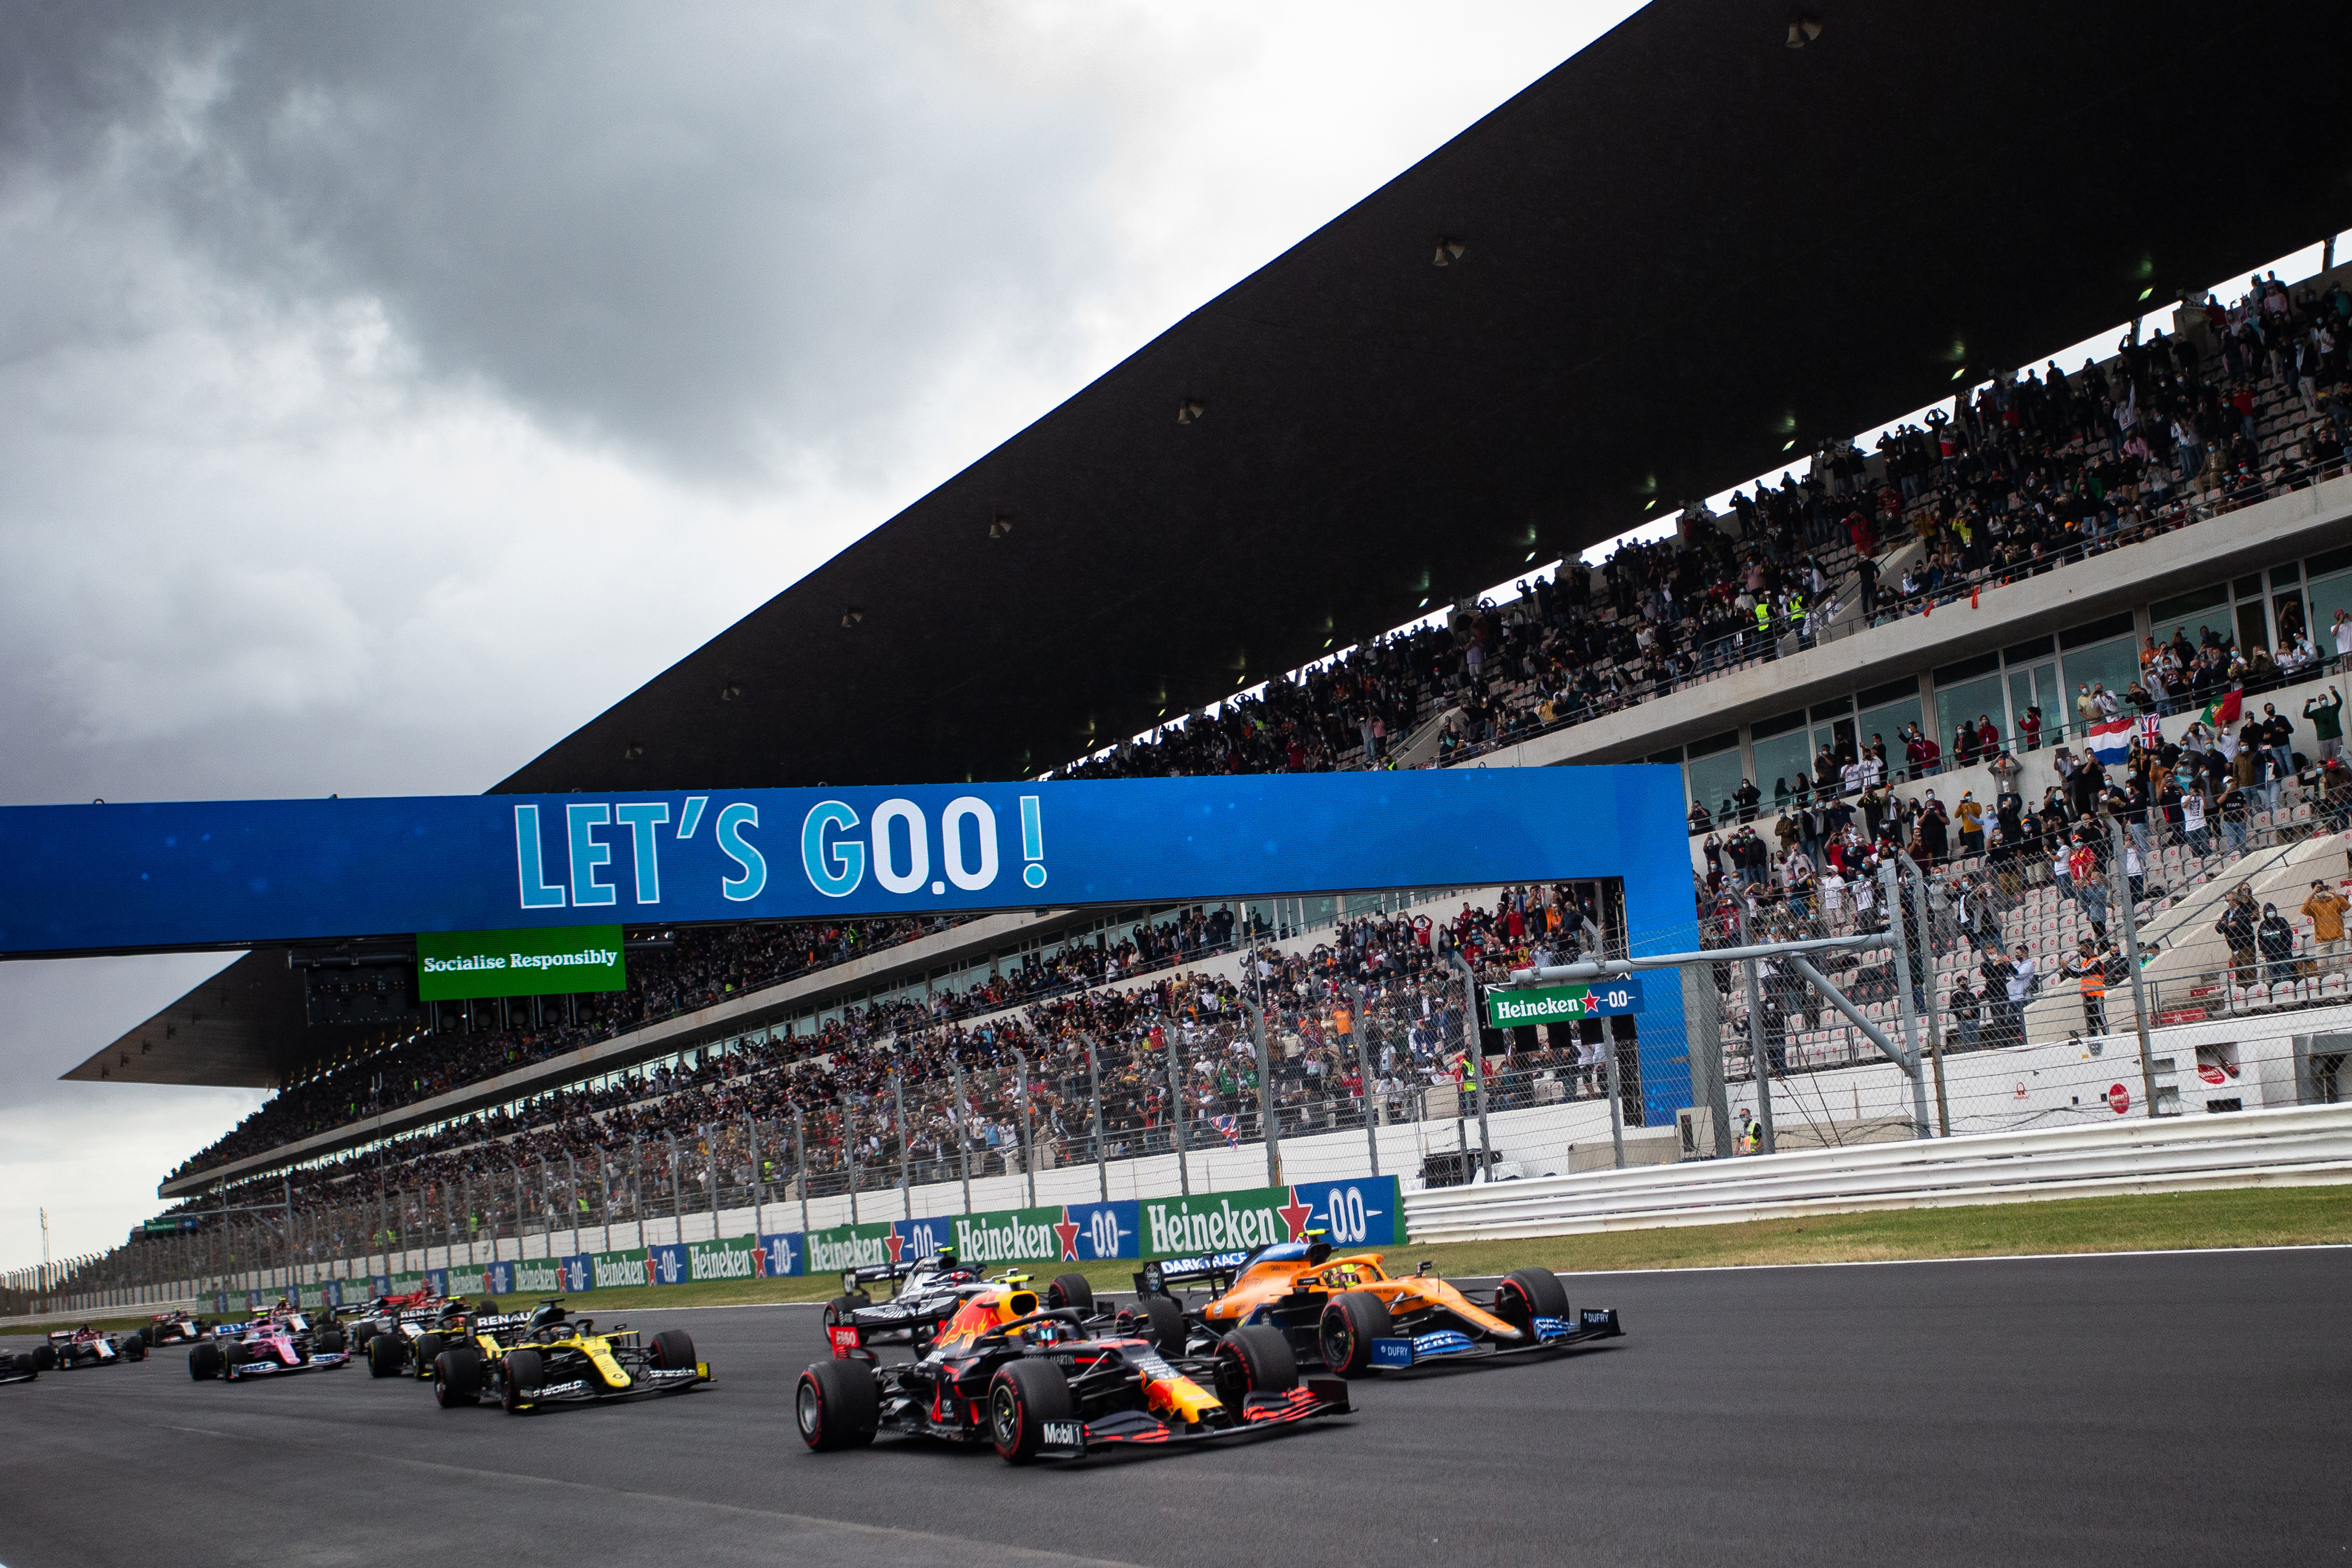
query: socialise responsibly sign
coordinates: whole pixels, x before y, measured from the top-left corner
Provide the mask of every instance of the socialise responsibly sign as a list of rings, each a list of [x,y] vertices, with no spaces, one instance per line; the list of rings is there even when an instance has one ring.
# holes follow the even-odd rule
[[[976,1267],[1154,1259],[1248,1251],[1322,1233],[1336,1247],[1398,1245],[1404,1240],[1397,1183],[1391,1176],[1195,1194],[914,1218],[538,1258],[467,1263],[374,1277],[378,1293],[403,1293],[423,1287],[443,1296],[577,1295],[603,1289],[818,1275],[904,1264],[946,1251]]]

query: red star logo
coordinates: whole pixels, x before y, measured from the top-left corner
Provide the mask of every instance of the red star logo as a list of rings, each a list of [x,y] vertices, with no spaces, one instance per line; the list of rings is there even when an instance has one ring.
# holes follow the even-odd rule
[[[1290,1201],[1288,1205],[1280,1206],[1275,1211],[1282,1216],[1288,1229],[1288,1240],[1297,1241],[1304,1239],[1307,1225],[1314,1213],[1312,1205],[1301,1203],[1295,1186],[1289,1189]]]
[[[1052,1227],[1058,1238],[1060,1259],[1066,1261],[1078,1261],[1075,1244],[1081,1226],[1070,1219],[1066,1205],[1062,1211],[1062,1221]]]
[[[905,1238],[894,1229],[885,1239],[891,1263],[895,1267],[899,1263]]]

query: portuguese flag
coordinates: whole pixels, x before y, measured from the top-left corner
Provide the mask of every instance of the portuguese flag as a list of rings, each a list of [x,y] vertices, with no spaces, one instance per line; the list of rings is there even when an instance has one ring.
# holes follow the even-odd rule
[[[2234,688],[2208,705],[2201,716],[2202,721],[2210,726],[2234,726],[2241,722],[2242,712],[2242,693],[2241,689]]]

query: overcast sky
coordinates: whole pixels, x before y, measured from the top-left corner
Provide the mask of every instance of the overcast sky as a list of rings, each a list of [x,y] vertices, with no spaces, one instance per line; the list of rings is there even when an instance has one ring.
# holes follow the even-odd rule
[[[0,88],[0,803],[478,791],[1019,429],[1609,28],[1633,4],[1116,4],[235,7],[0,4],[11,58]],[[59,1256],[105,1247],[153,1209],[155,1180],[257,1102],[242,1092],[54,1083],[55,1076],[199,980],[214,961],[184,959],[0,965],[0,1268],[36,1259],[42,1205]]]

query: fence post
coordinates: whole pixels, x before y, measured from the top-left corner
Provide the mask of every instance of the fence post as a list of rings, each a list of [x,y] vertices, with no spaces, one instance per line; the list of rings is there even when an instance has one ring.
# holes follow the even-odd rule
[[[808,1172],[805,1154],[803,1111],[796,1105],[793,1109],[793,1134],[796,1173],[803,1234],[804,1238],[809,1229]]]
[[[1034,1149],[1028,1087],[1028,1064],[1025,1055],[1016,1050],[1016,1104],[1021,1121],[1020,1133],[1029,1207],[1036,1206]]]
[[[895,1115],[900,1143],[900,1186],[902,1216],[911,1218],[910,1142],[904,1107],[902,1074],[894,1064],[891,1076]]]
[[[1250,1008],[1254,1027],[1260,1090],[1261,1132],[1264,1139],[1268,1186],[1282,1186],[1279,1142],[1278,1109],[1275,1095],[1270,1053],[1262,1005],[1244,1003]]]
[[[1757,1087],[1759,1105],[1759,1152],[1769,1154],[1777,1149],[1771,1099],[1771,1079],[1763,1037],[1762,1004],[1759,961],[1752,957],[1743,962],[1748,1009],[1746,1029],[1751,1068],[1751,1081]],[[1747,891],[1743,887],[1735,899],[1739,922],[1741,946],[1754,946]]]
[[[1374,1106],[1373,1083],[1369,1048],[1370,1026],[1363,987],[1351,984],[1349,989],[1354,1005],[1352,1022],[1358,1058],[1361,1108],[1366,1131],[1370,1174],[1376,1179],[1380,1173],[1376,1115]]]
[[[2129,980],[2147,1115],[2152,1121],[2158,1114],[2153,1071],[2152,1045],[2136,933],[2137,915],[2126,868],[2125,829],[2121,820],[2111,816],[2108,820],[2116,896],[2116,907],[2121,910],[2125,956]]]
[[[756,1120],[747,1111],[744,1117],[748,1166],[751,1173],[752,1205],[754,1211],[753,1238],[756,1246],[763,1229],[763,1205],[765,1183],[765,1172],[761,1163]]]
[[[1105,1149],[1105,1124],[1100,1089],[1098,1056],[1094,1037],[1089,1033],[1086,1036],[1087,1062],[1089,1072],[1092,1128],[1095,1159],[1097,1167],[1099,1200],[1108,1204],[1107,1154]]]
[[[962,1212],[968,1216],[971,1212],[970,1158],[970,1139],[968,1124],[969,1103],[960,1060],[950,1056],[951,1089],[956,1099],[950,1121],[957,1138],[962,1192]]]
[[[1925,868],[1906,855],[1903,858],[1909,861],[1914,874],[1911,902],[1918,939],[1925,947],[1927,1038],[1934,1076],[1937,1136],[1950,1137],[1950,1126],[1941,1046],[1941,1035],[1936,987],[1936,944],[1927,900],[1927,874]]]
[[[1625,1163],[1623,1142],[1622,1106],[1620,1079],[1618,1021],[1613,1016],[1600,1020],[1600,1027],[1603,1036],[1605,1057],[1605,1084],[1610,1104],[1610,1119],[1612,1146],[1612,1168],[1622,1170]]]
[[[1182,1084],[1183,1071],[1180,1050],[1172,1029],[1163,1026],[1162,1035],[1166,1055],[1165,1069],[1170,1086],[1175,1147],[1179,1162],[1180,1190],[1183,1195],[1190,1196],[1188,1130],[1189,1108]]]
[[[1920,1068],[1922,1055],[1916,1002],[1912,942],[1906,931],[1910,922],[1906,910],[1898,860],[1891,857],[1880,868],[1881,894],[1888,914],[1890,936],[1893,940],[1899,1014],[1914,1103],[1916,1137],[1926,1139],[1934,1135],[1927,1113],[1926,1082]],[[1923,952],[1921,975],[1932,975],[1932,956]]]

